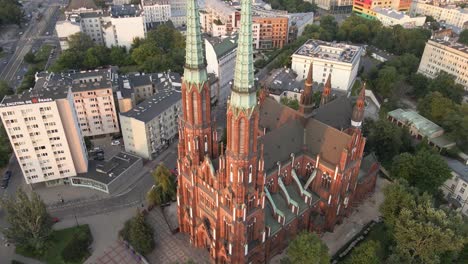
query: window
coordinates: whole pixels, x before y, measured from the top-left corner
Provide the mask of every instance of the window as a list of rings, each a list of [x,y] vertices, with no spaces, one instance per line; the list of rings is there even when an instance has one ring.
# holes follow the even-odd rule
[[[239,152],[240,154],[244,154],[245,152],[245,119],[243,118],[241,118],[239,122]]]
[[[252,181],[252,165],[250,165],[249,168],[249,178],[248,183],[251,183]]]
[[[464,194],[465,190],[465,188],[460,188],[460,191],[458,191],[462,194]]]
[[[197,95],[194,91],[192,94],[193,113],[195,115],[193,116],[194,120],[194,124],[197,124],[199,120],[199,116],[197,100]]]
[[[326,173],[322,174],[322,176],[321,187],[327,190],[329,190],[331,185],[331,177],[327,174]]]

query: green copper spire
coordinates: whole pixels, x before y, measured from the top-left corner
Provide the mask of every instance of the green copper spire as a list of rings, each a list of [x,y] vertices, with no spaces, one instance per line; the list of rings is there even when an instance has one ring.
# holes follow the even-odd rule
[[[236,62],[234,80],[230,102],[231,105],[240,108],[253,108],[256,104],[256,92],[254,80],[253,51],[252,26],[252,0],[241,0],[241,15],[238,44]]]
[[[184,69],[184,81],[190,83],[195,83],[200,84],[204,83],[207,79],[207,75],[201,36],[200,23],[199,12],[197,4],[197,0],[187,0],[187,20],[186,27],[187,25],[186,36],[186,61]]]

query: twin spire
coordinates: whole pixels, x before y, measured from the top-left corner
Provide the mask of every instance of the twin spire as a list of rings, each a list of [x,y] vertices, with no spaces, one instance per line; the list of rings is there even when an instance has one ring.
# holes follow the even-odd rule
[[[187,19],[186,28],[187,26],[186,35],[186,59],[184,69],[184,81],[190,83],[202,84],[207,81],[207,77],[206,64],[205,60],[201,34],[199,12],[197,0],[187,0]]]

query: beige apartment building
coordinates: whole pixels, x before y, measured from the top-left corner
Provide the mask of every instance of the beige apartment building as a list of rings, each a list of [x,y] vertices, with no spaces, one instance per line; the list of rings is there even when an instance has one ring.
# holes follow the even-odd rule
[[[420,15],[431,16],[439,22],[443,22],[447,25],[450,25],[462,29],[464,25],[468,20],[468,10],[464,8],[460,8],[453,5],[439,5],[435,2],[419,1],[413,1],[411,5],[410,14],[411,16]]]
[[[75,110],[73,106],[73,95],[69,89],[45,89],[40,91],[32,90],[19,95],[5,96],[0,104],[0,114],[14,152],[26,181],[29,184],[44,182],[49,186],[69,182],[68,178],[87,171],[88,163],[85,144],[79,127]]]
[[[434,39],[427,41],[425,48],[418,70],[418,72],[423,74],[431,78],[435,78],[440,71],[444,71],[456,77],[456,82],[464,86],[466,91],[468,88],[468,46],[446,39],[444,40]]]
[[[120,118],[122,129],[122,134],[125,147],[125,151],[137,155],[146,159],[153,159],[155,155],[169,145],[178,133],[178,118],[181,113],[181,92],[173,89],[165,89],[159,91],[154,95],[132,109],[124,113],[120,113]]]
[[[117,133],[119,132],[118,118],[113,96],[113,86],[117,84],[117,76],[110,67],[109,69],[89,71],[85,71],[67,74],[42,73],[38,74],[36,84],[33,90],[45,90],[50,89],[66,90],[70,88],[73,96],[75,109],[77,114],[78,122],[80,128],[83,136],[88,136],[92,137]]]

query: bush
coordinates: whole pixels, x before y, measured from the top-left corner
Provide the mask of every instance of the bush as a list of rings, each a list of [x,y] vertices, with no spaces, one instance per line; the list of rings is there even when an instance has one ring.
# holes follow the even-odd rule
[[[91,244],[93,239],[92,238],[89,226],[83,226],[86,228],[81,228],[80,232],[76,234],[75,238],[70,240],[63,250],[62,255],[63,260],[70,262],[76,262],[81,260],[88,255],[88,248]]]

